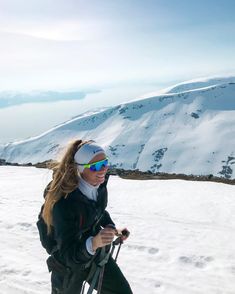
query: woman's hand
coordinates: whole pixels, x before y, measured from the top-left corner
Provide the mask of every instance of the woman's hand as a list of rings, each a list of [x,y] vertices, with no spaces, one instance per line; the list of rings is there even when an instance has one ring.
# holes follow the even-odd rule
[[[93,237],[92,242],[92,246],[94,251],[98,250],[96,249],[102,247],[103,247],[109,244],[111,244],[113,240],[115,235],[115,231],[114,229],[109,227],[106,227],[100,231],[97,235]]]

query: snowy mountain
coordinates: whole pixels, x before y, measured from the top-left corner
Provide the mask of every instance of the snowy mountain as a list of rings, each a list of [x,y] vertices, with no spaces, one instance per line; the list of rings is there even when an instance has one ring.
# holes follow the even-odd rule
[[[235,178],[235,149],[235,77],[226,77],[191,81],[179,84],[167,89],[162,93],[125,103],[116,106],[90,112],[80,115],[38,136],[24,141],[7,144],[0,147],[0,158],[4,159],[9,162],[28,163],[42,162],[49,159],[55,159],[68,141],[77,138],[94,139],[105,148],[113,166],[125,169],[137,169],[144,171],[206,175],[210,174],[228,178]]]

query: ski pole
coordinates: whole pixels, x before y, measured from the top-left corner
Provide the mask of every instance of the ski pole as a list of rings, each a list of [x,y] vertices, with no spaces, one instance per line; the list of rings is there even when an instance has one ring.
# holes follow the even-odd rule
[[[123,237],[127,237],[125,238],[129,237],[130,233],[127,229],[123,229],[125,230],[122,230],[120,235],[118,236],[120,237],[115,240],[115,245],[116,245],[120,244],[119,245],[115,259],[115,263],[116,262],[121,248],[121,246],[123,243]]]
[[[123,242],[120,237],[120,241],[118,249],[116,254],[115,261],[116,262],[121,248],[121,246],[123,243]]]

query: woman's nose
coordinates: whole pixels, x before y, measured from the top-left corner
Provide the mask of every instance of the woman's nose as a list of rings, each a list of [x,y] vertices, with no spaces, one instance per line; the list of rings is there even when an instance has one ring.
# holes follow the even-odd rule
[[[108,170],[108,166],[104,166],[104,164],[101,169],[101,171],[107,171]]]

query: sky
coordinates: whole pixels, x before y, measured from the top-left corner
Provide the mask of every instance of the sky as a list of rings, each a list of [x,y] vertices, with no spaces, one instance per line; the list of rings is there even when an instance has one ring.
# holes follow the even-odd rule
[[[234,13],[235,3],[231,0],[218,1],[206,0],[193,1],[159,0],[115,0],[55,0],[28,1],[18,0],[0,0],[0,36],[1,40],[0,53],[0,100],[8,100],[0,103],[0,130],[3,125],[3,117],[10,116],[15,127],[17,116],[18,126],[17,134],[9,128],[8,137],[0,133],[0,142],[24,137],[23,133],[29,136],[40,132],[53,125],[93,107],[113,105],[178,82],[205,76],[231,74],[235,74],[235,20]],[[57,102],[61,103],[65,100],[59,92],[68,93],[67,97],[71,105],[66,116],[62,107],[57,112],[56,120],[49,120],[40,124],[40,119],[36,122],[40,127],[33,130],[27,129],[32,115],[37,109],[35,102],[39,104],[38,109],[45,107],[40,116]],[[59,93],[51,100],[44,101],[37,95],[27,96],[28,91],[55,92]],[[92,91],[103,92],[103,98],[99,102],[94,94],[91,103],[86,103],[86,107],[82,107],[81,100],[86,101]],[[74,96],[69,94],[79,92],[77,104],[73,104]],[[23,93],[28,97],[27,101],[18,98]],[[28,111],[31,98],[32,105],[32,112]],[[17,115],[17,110],[22,111],[23,116]],[[83,92],[83,98],[79,95]]]
[[[233,12],[235,7],[234,1],[204,1],[148,0],[144,1],[134,0],[120,0],[116,1],[104,0],[89,1],[73,0],[50,1],[46,0],[38,1],[0,0],[1,69],[0,84],[2,89],[8,90],[19,89],[64,89],[105,84],[131,80],[168,79],[174,79],[178,76],[183,79],[189,77],[234,70],[235,62],[233,55],[235,44],[235,20]]]

